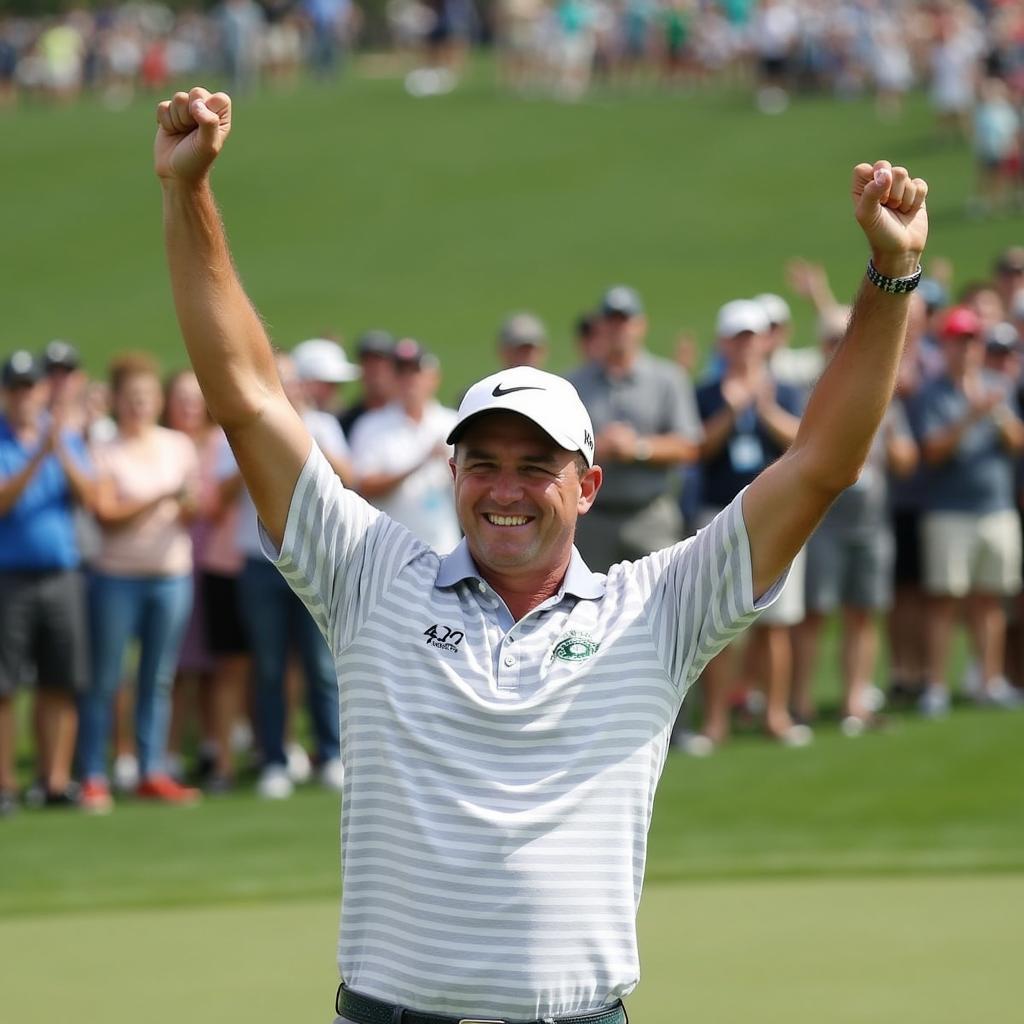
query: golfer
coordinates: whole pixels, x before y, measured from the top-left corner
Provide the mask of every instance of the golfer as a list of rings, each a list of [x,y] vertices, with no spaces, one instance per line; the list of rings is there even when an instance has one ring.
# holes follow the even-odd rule
[[[926,235],[925,183],[883,161],[854,169],[854,211],[870,245],[871,261],[845,338],[813,394],[794,445],[696,537],[600,575],[589,571],[572,545],[576,522],[598,500],[603,471],[593,462],[594,436],[586,410],[567,381],[526,366],[502,371],[468,389],[451,434],[454,493],[465,541],[444,559],[341,485],[281,389],[267,337],[235,274],[207,175],[231,128],[230,99],[198,88],[159,104],[155,161],[163,192],[167,255],[180,327],[211,412],[226,432],[262,520],[265,550],[306,603],[330,645],[341,682],[342,749],[345,765],[342,826],[343,892],[338,1015],[352,1024],[449,1024],[502,1021],[622,1024],[622,999],[640,976],[635,931],[653,797],[679,703],[706,662],[773,599],[794,557],[835,497],[856,478],[890,396]]]

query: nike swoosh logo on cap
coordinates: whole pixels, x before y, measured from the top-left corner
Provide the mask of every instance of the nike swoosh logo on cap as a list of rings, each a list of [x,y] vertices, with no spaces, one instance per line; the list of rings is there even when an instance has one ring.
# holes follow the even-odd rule
[[[501,384],[497,384],[492,391],[492,396],[497,397],[502,397],[512,393],[527,390],[546,390],[545,388],[537,386],[519,386],[507,388],[502,388]]]

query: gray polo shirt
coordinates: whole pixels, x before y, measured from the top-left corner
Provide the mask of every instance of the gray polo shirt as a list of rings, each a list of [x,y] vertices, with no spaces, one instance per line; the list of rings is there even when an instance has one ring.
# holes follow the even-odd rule
[[[612,377],[597,363],[584,364],[569,375],[590,415],[597,435],[609,424],[616,421],[630,424],[643,436],[675,433],[696,443],[703,435],[691,381],[681,368],[670,361],[642,351],[638,356],[632,370],[624,375]],[[601,512],[630,511],[640,508],[671,489],[675,476],[675,467],[657,466],[644,463],[615,463],[602,464],[604,475],[600,498]]]
[[[990,416],[969,425],[948,460],[936,465],[924,465],[922,473],[923,506],[926,511],[971,513],[981,515],[1015,509],[1015,460],[1005,447],[996,425]],[[948,376],[944,375],[928,383],[916,397],[912,409],[915,426],[923,442],[967,416],[969,405],[966,396]],[[985,383],[992,389],[1005,385],[1005,381],[989,371],[983,371]],[[1016,416],[1018,412],[1015,396],[1008,392],[1007,405]]]
[[[575,552],[560,590],[517,622],[478,572],[464,544],[444,558],[343,486],[314,445],[293,492],[281,553],[266,550],[318,623],[332,650],[338,672],[345,776],[342,820],[343,890],[338,967],[352,988],[412,1008],[457,1016],[532,1019],[598,1009],[634,989],[639,973],[635,927],[655,788],[666,757],[671,726],[683,696],[709,659],[755,618],[779,588],[753,603],[749,546],[739,498],[698,536],[602,575],[591,573]]]

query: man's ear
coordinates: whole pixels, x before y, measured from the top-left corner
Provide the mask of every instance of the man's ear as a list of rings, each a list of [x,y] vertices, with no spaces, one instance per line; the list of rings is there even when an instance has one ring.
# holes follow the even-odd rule
[[[583,515],[592,507],[603,480],[603,472],[600,466],[595,465],[587,470],[580,479],[581,494],[577,506],[578,514]]]

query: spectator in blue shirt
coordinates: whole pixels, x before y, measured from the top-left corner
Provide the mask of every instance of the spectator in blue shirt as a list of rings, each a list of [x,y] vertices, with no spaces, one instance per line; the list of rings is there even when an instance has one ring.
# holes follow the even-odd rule
[[[0,815],[16,808],[14,696],[18,688],[34,680],[37,694],[35,719],[37,770],[45,802],[54,806],[76,802],[70,776],[77,725],[74,696],[85,687],[87,670],[85,604],[72,513],[74,504],[91,502],[92,485],[83,441],[45,413],[46,389],[39,363],[29,351],[15,351],[0,370],[0,659]]]
[[[767,338],[771,322],[760,303],[743,299],[730,302],[720,309],[715,330],[723,360],[723,374],[698,388],[695,396],[705,435],[701,446],[703,506],[697,526],[704,526],[765,468],[784,453],[796,436],[804,401],[801,390],[775,380],[767,364]],[[794,561],[786,584],[777,601],[761,615],[751,631],[748,661],[762,677],[765,694],[765,729],[770,736],[788,746],[804,746],[813,738],[808,726],[793,721],[788,707],[792,672],[791,628],[803,619],[803,552]],[[701,754],[728,738],[730,698],[735,685],[732,651],[727,648],[709,662],[702,677],[706,699],[702,739],[695,743],[691,737],[681,736],[677,743],[690,753]]]

